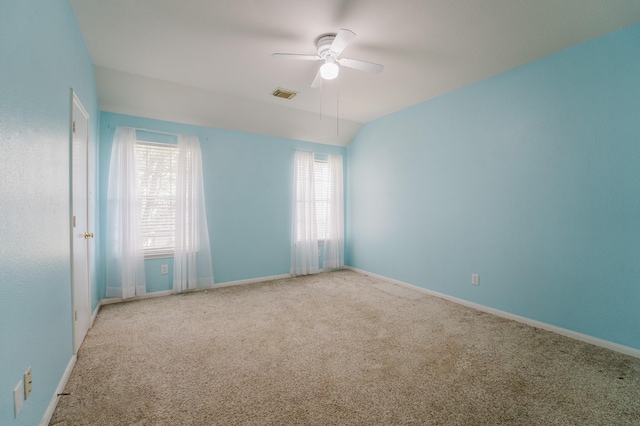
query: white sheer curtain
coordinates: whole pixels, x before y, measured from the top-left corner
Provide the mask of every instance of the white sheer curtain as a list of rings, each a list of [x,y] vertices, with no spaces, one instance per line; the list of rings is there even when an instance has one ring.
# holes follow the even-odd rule
[[[292,237],[291,248],[291,275],[304,275],[318,272],[318,245],[315,200],[314,169],[314,154],[310,152],[296,151],[294,160],[293,205]]]
[[[141,203],[137,187],[137,172],[135,150],[136,141],[135,128],[117,127],[115,133],[112,148],[108,181],[108,192],[106,226],[107,239],[106,243],[107,277],[106,297],[120,297],[124,299],[145,293],[145,287],[144,254],[140,220]]]
[[[335,269],[344,267],[344,229],[343,166],[342,156],[338,154],[330,154],[328,158],[330,177],[330,195],[327,212],[326,222],[326,236],[324,244],[323,263],[323,269]]]
[[[210,287],[214,285],[212,262],[210,250],[204,193],[202,162],[199,139],[194,136],[178,135],[178,147],[176,193],[175,247],[174,260],[174,291],[182,291],[190,289]]]

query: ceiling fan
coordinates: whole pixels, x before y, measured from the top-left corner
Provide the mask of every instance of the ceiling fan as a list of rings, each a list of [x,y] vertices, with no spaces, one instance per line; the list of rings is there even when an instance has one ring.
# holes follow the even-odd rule
[[[317,55],[290,54],[284,53],[273,53],[271,56],[275,58],[312,61],[323,60],[323,64],[319,69],[311,85],[312,88],[320,87],[322,79],[330,80],[336,78],[339,72],[339,68],[338,64],[347,67],[356,69],[362,71],[376,74],[382,72],[383,65],[347,58],[339,58],[341,53],[356,36],[353,31],[346,29],[341,29],[336,33],[324,34],[316,38],[315,42],[317,50]]]

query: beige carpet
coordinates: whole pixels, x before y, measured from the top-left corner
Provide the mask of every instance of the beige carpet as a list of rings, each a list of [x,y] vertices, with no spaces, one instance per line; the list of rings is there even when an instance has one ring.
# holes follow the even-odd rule
[[[640,360],[474,310],[348,270],[324,274],[104,306],[79,352],[77,364],[55,411],[51,425],[193,425],[278,424],[335,425],[339,424],[510,425],[640,425]]]

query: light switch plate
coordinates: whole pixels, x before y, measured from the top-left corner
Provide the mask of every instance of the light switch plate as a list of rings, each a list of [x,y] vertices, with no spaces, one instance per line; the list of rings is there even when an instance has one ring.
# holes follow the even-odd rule
[[[14,400],[14,409],[15,417],[16,419],[21,410],[23,406],[24,402],[24,390],[23,383],[21,380],[16,387],[13,392]]]
[[[32,374],[31,367],[29,367],[27,371],[24,374],[24,399],[27,400],[32,391]]]

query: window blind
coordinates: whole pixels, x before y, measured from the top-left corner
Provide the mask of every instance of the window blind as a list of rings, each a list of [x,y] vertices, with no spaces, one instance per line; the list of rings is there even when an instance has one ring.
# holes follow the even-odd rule
[[[331,170],[328,161],[315,159],[314,164],[314,181],[316,208],[316,214],[317,236],[320,241],[327,239],[327,218],[328,218],[331,196]]]
[[[139,141],[136,145],[136,158],[138,165],[138,184],[141,200],[141,222],[143,238],[143,246],[146,257],[173,254],[175,245],[175,204],[178,149],[176,145],[148,143]]]
[[[331,200],[331,186],[332,182],[330,165],[328,161],[324,160],[315,159],[313,164],[314,188],[315,195],[314,199],[315,203],[317,238],[320,242],[327,238],[327,222]],[[296,195],[297,193],[298,214],[302,214],[308,208],[307,204],[309,200],[302,187],[304,182],[296,182],[297,186]],[[298,241],[303,240],[305,233],[305,221],[298,217],[296,233]],[[303,177],[303,172],[298,174]]]

